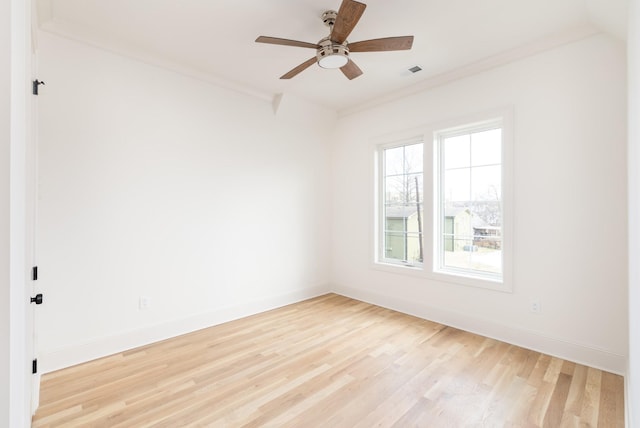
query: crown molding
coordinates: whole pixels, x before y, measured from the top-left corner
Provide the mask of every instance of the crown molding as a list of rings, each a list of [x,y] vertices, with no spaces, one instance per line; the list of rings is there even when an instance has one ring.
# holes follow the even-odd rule
[[[274,94],[220,77],[212,73],[203,71],[191,66],[173,61],[126,46],[96,35],[85,29],[73,26],[55,17],[51,0],[38,0],[39,4],[43,6],[42,13],[38,12],[39,29],[44,32],[83,44],[124,57],[200,80],[222,88],[253,97],[271,104],[273,100]]]
[[[458,80],[496,68],[540,53],[602,33],[600,29],[591,24],[578,26],[540,38],[532,42],[457,68],[450,71],[429,77],[413,85],[397,90],[391,94],[369,100],[352,107],[339,110],[338,117],[343,117],[374,108],[378,106],[402,99],[449,83]]]

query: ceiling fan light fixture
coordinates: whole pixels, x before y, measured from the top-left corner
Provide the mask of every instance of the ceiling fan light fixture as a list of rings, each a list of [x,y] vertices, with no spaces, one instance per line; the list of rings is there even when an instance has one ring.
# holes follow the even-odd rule
[[[349,60],[347,56],[340,54],[329,54],[331,55],[324,56],[318,59],[318,65],[323,68],[328,69],[335,69],[340,68],[346,65]]]
[[[346,44],[340,44],[334,43],[327,38],[325,38],[319,42],[319,46],[317,50],[317,61],[319,66],[326,69],[333,69],[340,68],[346,65],[349,61],[348,55],[350,54]]]

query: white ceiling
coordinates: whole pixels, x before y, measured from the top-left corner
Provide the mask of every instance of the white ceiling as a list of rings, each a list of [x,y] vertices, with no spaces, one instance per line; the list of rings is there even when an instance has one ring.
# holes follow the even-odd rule
[[[314,65],[291,80],[280,80],[279,76],[316,54],[312,49],[254,43],[259,34],[316,43],[329,32],[319,17],[326,9],[339,9],[340,0],[38,0],[38,16],[41,29],[83,41],[106,49],[202,77],[222,85],[269,99],[277,94],[290,94],[304,98],[344,113],[391,98],[508,61],[514,58],[601,31],[606,31],[621,39],[626,37],[626,0],[394,0],[362,0],[368,8],[349,38],[351,42],[374,38],[409,35],[415,35],[413,50],[398,52],[353,53],[351,57],[365,74],[349,82],[339,70],[324,70]],[[406,70],[416,64],[424,70],[413,75]]]

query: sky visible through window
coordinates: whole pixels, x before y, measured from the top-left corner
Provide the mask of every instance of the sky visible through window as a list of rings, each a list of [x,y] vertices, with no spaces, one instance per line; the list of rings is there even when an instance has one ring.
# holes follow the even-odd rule
[[[445,186],[443,195],[446,201],[459,202],[501,197],[501,128],[471,134],[467,134],[444,139],[444,165],[445,175],[444,180]]]

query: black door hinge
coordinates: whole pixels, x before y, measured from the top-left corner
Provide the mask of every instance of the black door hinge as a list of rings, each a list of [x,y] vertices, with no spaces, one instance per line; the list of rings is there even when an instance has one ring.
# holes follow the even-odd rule
[[[36,305],[39,305],[43,303],[43,296],[42,294],[38,294],[34,297],[31,297],[30,299],[30,303],[36,303]]]
[[[32,90],[33,95],[38,95],[38,89],[39,85],[45,85],[45,83],[44,81],[40,81],[37,79],[32,82],[33,83]]]
[[[32,374],[36,374],[37,372],[37,359],[33,359],[32,362]]]
[[[36,266],[32,267],[32,279],[33,281],[37,281],[38,279],[38,268],[39,267]]]

